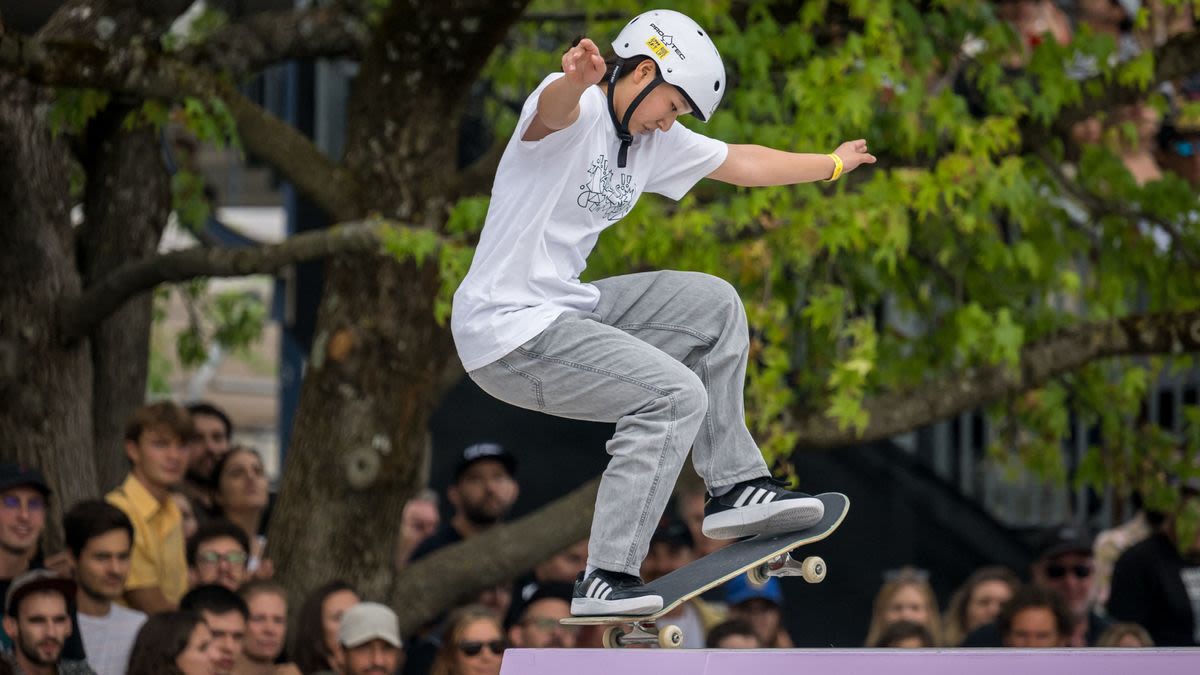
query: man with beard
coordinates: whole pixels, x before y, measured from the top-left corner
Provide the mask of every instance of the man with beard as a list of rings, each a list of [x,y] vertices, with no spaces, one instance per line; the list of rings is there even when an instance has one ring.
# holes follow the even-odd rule
[[[455,480],[447,492],[447,498],[455,510],[453,517],[422,543],[412,555],[412,561],[417,560],[443,547],[469,538],[484,531],[502,521],[517,500],[519,488],[514,478],[516,463],[515,457],[497,443],[479,443],[465,448],[455,472]]]
[[[205,512],[211,511],[213,507],[211,480],[213,471],[218,460],[230,451],[233,430],[231,421],[226,413],[216,406],[206,402],[196,402],[186,406],[196,433],[189,441],[189,458],[185,479],[180,488],[189,498]]]
[[[389,607],[373,602],[362,602],[346,610],[342,618],[338,634],[338,646],[333,658],[337,675],[391,675],[399,671],[405,662],[402,642],[400,636],[397,616]]]
[[[87,662],[98,675],[123,675],[128,665],[129,655],[138,632],[147,617],[144,613],[119,605],[130,569],[134,530],[131,521],[121,510],[103,501],[89,500],[76,504],[64,517],[65,540],[72,560],[77,587],[76,600],[79,629],[87,655]]]
[[[6,595],[4,625],[6,631],[13,639],[14,649],[11,654],[5,652],[4,657],[18,675],[95,675],[86,662],[63,659],[63,648],[72,631],[72,623],[68,610],[69,599],[75,596],[76,586],[71,580],[59,577],[49,570],[33,570],[14,579]]]

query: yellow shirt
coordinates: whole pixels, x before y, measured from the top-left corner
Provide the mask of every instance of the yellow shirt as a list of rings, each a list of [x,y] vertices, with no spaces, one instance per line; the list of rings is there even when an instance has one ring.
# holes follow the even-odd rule
[[[130,474],[120,486],[106,495],[106,500],[126,513],[132,522],[135,532],[130,572],[126,582],[126,590],[158,587],[169,602],[178,603],[188,589],[185,544],[182,526],[182,515],[174,501],[168,498],[165,503],[159,503],[140,481]]]

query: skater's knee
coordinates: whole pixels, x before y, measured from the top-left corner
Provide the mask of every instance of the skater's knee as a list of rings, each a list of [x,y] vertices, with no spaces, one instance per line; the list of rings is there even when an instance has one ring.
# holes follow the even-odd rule
[[[682,418],[694,415],[702,417],[707,411],[708,403],[708,393],[699,377],[688,370],[679,384],[672,393],[672,397],[677,408],[677,416]]]

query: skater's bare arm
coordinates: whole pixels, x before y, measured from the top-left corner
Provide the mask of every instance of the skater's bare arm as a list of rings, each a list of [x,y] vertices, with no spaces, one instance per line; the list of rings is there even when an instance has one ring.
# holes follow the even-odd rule
[[[827,154],[795,153],[773,149],[758,145],[737,145],[731,144],[725,161],[707,177],[724,182],[745,187],[784,185],[830,179],[834,172],[837,163]],[[864,139],[842,143],[834,152],[841,158],[843,166],[842,174],[849,173],[861,165],[874,163],[877,159],[867,152],[867,144]]]
[[[589,39],[583,38],[578,44],[567,51],[562,57],[563,77],[553,82],[544,89],[538,99],[537,112],[522,136],[523,141],[537,141],[554,132],[571,125],[579,117],[579,100],[584,92],[603,78],[606,68],[597,46]]]

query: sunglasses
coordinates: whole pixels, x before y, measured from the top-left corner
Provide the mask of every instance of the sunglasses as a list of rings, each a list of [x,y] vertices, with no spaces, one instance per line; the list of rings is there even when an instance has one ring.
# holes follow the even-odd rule
[[[504,640],[499,639],[485,642],[481,641],[465,641],[459,642],[457,646],[462,653],[470,658],[479,655],[486,646],[494,655],[501,655],[507,647]]]
[[[209,551],[196,554],[196,560],[197,564],[210,565],[217,565],[222,561],[228,562],[231,566],[238,567],[247,564],[248,557],[246,553],[239,551],[231,551],[223,555],[213,551]]]
[[[1093,571],[1093,567],[1085,564],[1081,564],[1069,566],[1058,564],[1046,565],[1045,572],[1046,576],[1051,579],[1062,579],[1069,571],[1075,578],[1084,579],[1090,577]]]
[[[36,497],[30,497],[27,501],[16,495],[5,495],[0,502],[6,510],[20,510],[23,506],[31,512],[41,512],[45,511],[45,502],[42,498]]]

